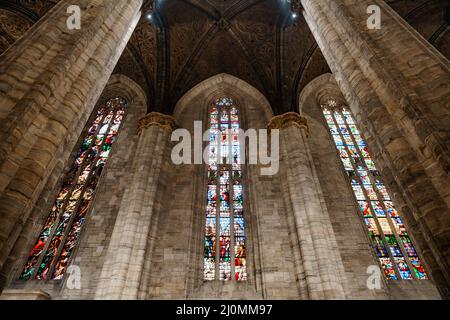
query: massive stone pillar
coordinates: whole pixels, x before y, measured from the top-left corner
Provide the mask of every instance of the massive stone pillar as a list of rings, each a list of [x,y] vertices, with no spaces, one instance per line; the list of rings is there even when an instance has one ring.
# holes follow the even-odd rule
[[[57,150],[61,148],[73,149],[75,142],[67,138],[68,134],[80,133],[98,98],[102,92],[141,15],[142,0],[62,0],[25,35],[0,57],[0,149],[0,269],[1,269],[22,229],[37,198],[45,185],[50,174],[58,161]],[[68,6],[78,5],[81,10],[81,29],[70,30],[68,26],[71,17],[68,13]]]
[[[149,282],[148,276],[151,268],[151,255],[155,233],[157,226],[161,198],[160,178],[163,172],[162,168],[169,157],[170,135],[175,126],[175,119],[170,116],[163,115],[159,113],[151,113],[140,120],[139,128],[140,132],[138,144],[134,157],[132,177],[131,182],[124,195],[115,224],[99,281],[95,299],[147,299],[147,286]]]
[[[307,120],[296,113],[291,112],[280,116],[274,117],[269,124],[269,129],[280,129],[281,174],[285,183],[285,188],[283,194],[292,234],[292,247],[296,266],[297,280],[302,298],[309,299],[345,299],[344,287],[345,277],[343,264],[339,252],[336,239],[325,203],[307,142],[308,129]]]
[[[415,237],[423,250],[423,255],[431,270],[433,277],[444,296],[449,296],[450,276],[450,187],[449,179],[450,161],[450,63],[382,0],[302,0],[305,18],[335,76],[338,83],[353,112],[357,118],[385,178],[406,204],[402,209],[407,215],[406,219]],[[369,30],[367,23],[369,16],[367,12],[370,5],[377,5],[381,10],[381,29]]]

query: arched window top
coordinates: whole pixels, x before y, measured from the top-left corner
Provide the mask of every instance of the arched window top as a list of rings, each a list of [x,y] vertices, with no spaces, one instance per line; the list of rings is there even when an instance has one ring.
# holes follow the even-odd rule
[[[215,104],[219,107],[234,107],[234,103],[232,99],[225,97],[223,97],[219,99],[218,98]]]
[[[222,98],[216,100],[209,110],[210,134],[210,150],[209,155],[205,234],[204,255],[204,280],[241,281],[247,281],[245,223],[244,216],[242,170],[240,155],[239,131],[240,125],[239,111],[230,98]]]
[[[113,97],[115,98],[111,98],[106,102],[106,106],[109,108],[124,108],[128,106],[128,102],[124,98],[120,97]]]
[[[350,110],[344,106],[339,105],[336,101],[330,99],[322,108],[323,113],[347,175],[356,201],[357,201],[360,213],[369,233],[370,239],[379,261],[387,279],[394,280],[402,279],[406,280],[419,279],[429,279],[426,272],[400,215],[395,207],[391,196],[384,183],[365,141]]]
[[[70,170],[65,177],[61,188],[51,209],[48,217],[36,243],[30,253],[25,266],[20,276],[21,280],[35,279],[42,280],[53,279],[58,280],[62,279],[68,267],[79,238],[81,230],[91,206],[100,176],[110,156],[111,148],[117,137],[125,116],[127,101],[120,97],[113,97],[94,111],[94,118],[88,127]]]

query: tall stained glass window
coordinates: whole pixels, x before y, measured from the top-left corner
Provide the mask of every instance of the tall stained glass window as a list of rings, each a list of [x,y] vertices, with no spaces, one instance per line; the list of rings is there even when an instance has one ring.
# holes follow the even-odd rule
[[[204,252],[204,280],[241,281],[247,280],[246,257],[246,243],[243,198],[242,167],[239,136],[240,122],[239,111],[231,99],[223,98],[216,101],[211,108],[209,113],[210,129],[210,145],[209,154],[205,241]]]
[[[82,226],[90,209],[100,175],[109,158],[112,146],[117,138],[125,113],[127,102],[121,98],[112,98],[105,105],[99,108],[94,119],[87,132],[70,170],[64,180],[63,184],[51,209],[48,217],[36,243],[32,249],[25,266],[20,276],[21,280],[36,279],[42,280],[53,279],[58,280],[62,279],[72,257],[73,252],[79,238]]]
[[[387,279],[396,280],[401,279],[408,280],[417,279],[421,280],[429,278],[411,240],[403,222],[392,201],[391,195],[384,184],[374,161],[350,111],[345,108],[336,108],[336,101],[329,101],[327,106],[323,106],[323,112],[335,143],[346,173],[348,177],[361,214],[369,233],[372,244]]]

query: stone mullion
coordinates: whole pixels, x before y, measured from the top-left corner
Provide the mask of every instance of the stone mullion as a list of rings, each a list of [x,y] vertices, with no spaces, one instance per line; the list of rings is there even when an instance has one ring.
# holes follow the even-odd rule
[[[402,241],[396,230],[391,218],[388,213],[385,203],[386,200],[377,187],[376,183],[373,178],[362,154],[361,147],[357,144],[353,134],[350,129],[349,125],[345,119],[346,127],[350,134],[352,140],[356,147],[359,152],[359,155],[362,160],[363,166],[368,174],[368,177],[375,192],[377,196],[378,200],[377,200],[381,205],[384,211],[387,220],[395,238],[396,238],[399,247],[412,275],[413,279],[417,279],[413,271],[414,269],[410,261],[410,258],[406,252]],[[377,225],[379,225],[378,217],[376,214],[376,212],[371,199],[369,202],[375,217],[376,217]],[[383,234],[384,241],[387,245],[388,251],[391,257],[392,253],[390,250],[389,245],[387,243],[386,236]],[[398,270],[400,277],[399,279],[403,279],[400,274],[399,269],[395,260],[392,260],[395,266],[395,270]],[[359,134],[363,140],[367,143],[358,126],[355,122],[355,125],[360,133]],[[387,191],[388,191],[387,187],[384,182],[384,181],[380,179]],[[376,164],[374,163],[378,173],[379,172]],[[371,159],[373,159],[371,154],[373,153],[369,152]],[[390,199],[392,195],[388,192]],[[357,173],[359,179],[361,179]],[[390,201],[394,201],[391,198]],[[341,113],[342,117],[344,115]],[[352,115],[353,119],[355,117]],[[363,187],[364,192],[366,192]]]
[[[234,218],[234,186],[233,163],[233,156],[232,152],[233,144],[233,140],[232,142],[233,136],[231,126],[231,109],[227,107],[227,111],[229,119],[227,135],[228,137],[228,163],[227,167],[229,174],[229,195],[230,217],[230,260],[231,272],[230,277],[232,282],[236,282],[235,275],[235,241]]]
[[[93,105],[126,43],[137,21],[137,15],[141,2],[120,1],[119,5],[115,2],[115,10],[107,10],[101,13],[101,10],[110,6],[110,2],[100,8],[90,8],[97,17],[107,17],[110,27],[100,28],[106,21],[98,19],[96,30],[93,26],[88,35],[84,28],[80,36],[72,35],[82,41],[83,34],[87,45],[83,48],[74,38],[72,43],[77,43],[79,58],[72,54],[65,58],[59,55],[56,61],[60,61],[59,66],[53,67],[54,72],[48,72],[46,77],[38,76],[42,79],[47,78],[49,85],[43,86],[45,95],[38,98],[47,100],[48,106],[52,106],[50,113],[42,113],[36,109],[38,104],[33,103],[34,99],[33,92],[22,94],[31,98],[28,103],[22,103],[20,108],[30,107],[34,112],[38,112],[39,116],[25,115],[20,119],[20,127],[26,130],[18,131],[14,139],[8,142],[2,142],[4,153],[8,157],[8,145],[12,146],[11,141],[16,141],[15,146],[20,146],[21,153],[31,151],[26,159],[14,156],[14,161],[21,164],[21,169],[14,168],[8,169],[9,178],[4,181],[11,180],[10,187],[4,194],[2,198],[3,206],[9,203],[9,214],[8,223],[3,224],[2,255],[0,261],[2,265],[15,239],[20,233],[22,223],[18,219],[25,220],[29,214],[21,213],[20,217],[16,215],[17,208],[9,199],[13,190],[25,190],[21,200],[13,200],[24,204],[17,204],[29,212],[32,206],[29,202],[37,196],[41,187],[46,180],[46,176],[55,163],[56,159],[50,159],[42,166],[35,166],[37,158],[39,163],[48,158],[59,145],[58,141],[63,140],[68,128],[77,127],[76,122],[84,115],[80,110],[80,105]],[[42,146],[43,137],[40,128],[47,123],[55,128],[58,134],[54,133],[50,140]],[[42,174],[43,171],[43,177],[37,181],[38,187],[31,185],[35,181],[29,179],[30,174],[36,178]],[[33,126],[27,125],[37,121],[42,121],[42,125]],[[82,63],[76,70],[74,66],[77,61]],[[65,107],[66,115],[61,111],[61,103]],[[98,77],[94,79],[93,75],[101,73],[100,82]],[[8,163],[3,162],[4,170],[12,158],[8,158]],[[92,54],[96,54],[97,61],[90,58]],[[115,20],[114,15],[112,11],[121,17]],[[49,115],[54,118],[50,121],[45,118]],[[62,72],[68,76],[61,80]],[[108,47],[106,55],[101,51]],[[54,95],[51,99],[48,98],[52,91]],[[119,41],[117,47],[111,43]],[[15,177],[10,174],[18,171]],[[71,85],[73,86],[71,91],[67,91]],[[42,30],[34,30],[36,34]],[[16,62],[21,60],[16,56]],[[82,111],[89,111],[89,107]],[[32,133],[38,131],[37,135]],[[94,49],[98,45],[98,50]],[[59,93],[56,89],[61,89]]]
[[[220,224],[221,211],[220,190],[220,176],[221,168],[219,162],[217,164],[217,168],[216,191],[216,223],[215,246],[215,279],[220,281]],[[218,149],[220,150],[221,148],[220,140],[219,139]],[[219,160],[220,158],[220,151],[219,152]]]
[[[48,250],[59,224],[61,220],[61,218],[64,213],[68,203],[76,185],[76,183],[75,183],[70,187],[70,191],[68,192],[61,208],[50,232],[45,245],[36,263],[36,268],[31,279],[33,279],[36,277],[43,259]],[[81,169],[81,165],[74,177],[74,181],[77,181]],[[38,236],[39,237],[42,230],[41,230]],[[62,190],[58,188],[59,192]],[[54,204],[56,200],[57,199],[52,203]]]
[[[58,247],[55,255],[53,256],[49,266],[49,269],[46,280],[52,279],[53,274],[55,266],[59,259],[62,251],[64,247],[68,234],[69,233],[74,220],[76,217],[80,208],[80,206],[83,201],[83,197],[86,190],[87,185],[92,181],[92,177],[95,173],[91,172],[88,178],[83,186],[82,191],[78,200],[73,210],[68,219],[67,224],[62,232],[61,242]],[[57,224],[54,231],[58,230],[57,229]],[[49,244],[52,242],[50,240]]]
[[[383,204],[383,197],[380,197],[380,194],[370,174],[370,171],[366,164],[360,148],[355,139],[352,133],[350,134],[350,136],[354,144],[362,163],[363,163],[363,167],[366,171],[372,187],[375,192],[377,196],[377,200],[372,200],[369,196],[367,191],[364,186],[362,179],[359,175],[356,164],[355,160],[350,156],[352,165],[354,169],[355,175],[361,187],[365,197],[372,211],[372,215],[380,234],[382,241],[384,244],[388,255],[391,260],[394,270],[399,280],[403,279],[401,275],[400,270],[390,249],[390,246],[387,241],[386,235],[383,230],[379,221],[379,217],[377,216],[375,208],[373,205],[372,201],[377,201]],[[346,121],[344,116],[340,110],[340,113],[344,120],[348,131],[350,133],[350,129]],[[349,155],[350,153],[347,144],[345,142],[345,147]],[[391,230],[394,231],[395,229],[390,223]],[[344,141],[342,133],[341,132],[341,137]],[[360,132],[361,137],[366,141],[363,137]],[[386,216],[388,211],[385,211]],[[373,242],[372,247],[373,249]]]
[[[333,120],[337,126],[340,137],[343,141],[343,145],[349,157],[356,178],[368,204],[372,211],[372,216],[379,231],[382,242],[385,246],[386,251],[391,261],[396,275],[399,280],[403,279],[402,278],[400,272],[392,254],[390,248],[383,230],[379,222],[375,209],[372,204],[372,201],[369,196],[359,175],[355,161],[351,155],[347,144],[340,129],[340,125],[337,121],[334,112],[338,111],[343,118],[345,119],[342,113],[339,109],[335,109],[332,113]],[[353,196],[356,201],[359,210],[360,212],[358,200],[353,189],[352,183],[351,179],[348,179],[352,190]],[[360,150],[352,134],[351,133],[351,138],[354,144],[358,151]],[[372,240],[369,234],[372,250],[374,250]],[[358,155],[362,160],[364,162],[364,160],[361,153],[359,152]],[[369,174],[368,168],[364,165],[364,167]],[[345,122],[344,127],[345,125],[349,131],[349,128]],[[372,187],[376,191],[373,184],[372,183]],[[366,230],[369,228],[365,225]],[[364,217],[363,218],[364,225],[365,224]],[[376,261],[380,264],[380,261]]]
[[[217,161],[216,186],[216,222],[215,245],[215,279],[220,281],[220,220],[221,213],[220,190],[220,182],[221,164],[220,166],[221,160],[221,137],[222,133],[221,128],[220,114],[220,110],[218,107],[218,125],[216,133],[217,145],[216,143],[217,149]],[[211,123],[210,126],[211,129]]]
[[[101,144],[99,147],[99,151],[96,157],[92,159],[91,163],[89,164],[90,168],[90,173],[83,186],[83,188],[74,210],[71,215],[64,230],[60,245],[59,246],[57,252],[53,258],[50,266],[48,275],[50,276],[46,279],[51,279],[55,270],[56,265],[58,262],[61,255],[63,249],[66,243],[67,237],[71,230],[74,221],[77,217],[79,212],[80,206],[83,202],[83,199],[86,189],[89,185],[96,174],[95,170],[96,164],[100,158],[101,150],[105,143],[105,137],[109,134],[110,130],[114,124],[114,120],[118,112],[112,108],[105,111],[107,112],[103,118],[93,137],[93,139],[89,148],[91,148],[96,143],[96,139],[101,129],[104,124],[103,121],[109,116],[112,110],[112,117],[109,123]],[[71,191],[72,192],[77,184],[77,180],[80,175],[86,167],[80,166],[77,177]]]
[[[83,170],[87,158],[85,157],[79,167],[76,173],[73,178],[72,182],[72,186],[67,194],[62,206],[57,217],[55,221],[54,226],[51,230],[49,236],[41,254],[36,264],[37,268],[33,273],[33,279],[37,276],[38,269],[42,261],[45,256],[60,222],[61,222],[61,218],[64,213],[71,196],[77,184],[78,179]],[[94,136],[87,150],[90,150],[95,142],[95,138],[101,128],[101,125],[106,117],[107,116],[103,116],[96,131],[92,136]],[[58,192],[62,191],[58,188]],[[77,159],[75,157],[74,161]],[[56,199],[55,200],[53,203],[55,203]]]
[[[360,50],[363,46],[355,46],[348,38],[364,40],[363,36],[353,35],[357,33],[368,32],[363,24],[359,25],[353,24],[353,30],[338,25],[348,17],[341,9],[349,4],[332,5],[336,12],[326,11],[325,2],[303,0],[305,19],[329,64],[354,114],[365,123],[365,133],[369,132],[384,161],[376,158],[385,170],[399,173],[394,176],[394,182],[411,211],[408,216],[412,223],[416,223],[422,235],[420,244],[424,255],[429,257],[428,265],[438,285],[447,297],[450,278],[448,263],[448,253],[445,247],[448,242],[448,225],[449,199],[446,194],[445,176],[439,173],[440,168],[429,163],[435,159],[426,148],[424,153],[428,155],[427,164],[422,164],[414,145],[410,145],[411,137],[405,137],[408,133],[408,127],[403,134],[394,118],[393,120],[386,108],[398,107],[399,112],[416,112],[414,102],[416,98],[426,104],[432,103],[440,112],[442,108],[436,100],[430,102],[430,97],[416,97],[406,96],[400,101],[394,103],[386,102],[386,95],[378,95],[373,86],[377,86],[377,91],[384,90],[389,94],[393,88],[382,88],[393,84],[379,81],[374,84],[372,80],[364,76],[364,71],[359,69],[358,59],[364,59],[361,55],[367,55],[366,51]],[[449,76],[441,72],[433,76],[428,73],[429,78],[437,83]],[[384,61],[380,52],[372,58],[366,69],[378,64],[375,60]],[[415,91],[418,85],[425,89],[427,85],[426,81],[416,82],[406,78]],[[416,39],[410,37],[411,46],[420,49]],[[425,79],[426,75],[424,70],[417,79]],[[339,20],[331,20],[332,16],[339,16]],[[422,54],[423,59],[427,62],[427,54]],[[442,165],[446,160],[434,162]],[[405,60],[399,57],[396,63]],[[401,66],[399,71],[404,71],[405,66]],[[436,219],[440,220],[439,224],[435,223]],[[372,38],[376,42],[380,39]],[[359,52],[356,57],[355,52]]]
[[[381,194],[377,188],[375,188],[375,190],[379,198],[384,200],[379,201],[385,213],[388,222],[398,243],[398,247],[399,247],[406,262],[411,272],[413,280],[419,280],[415,273],[414,272],[414,267],[411,262],[411,258],[406,251],[402,239],[398,233],[393,222],[391,217],[389,216],[387,208],[385,204],[385,201]],[[423,262],[420,258],[415,243],[412,243],[416,252],[418,258],[423,265]],[[409,237],[412,242],[413,240],[409,232],[410,231],[407,231],[408,237]],[[389,201],[393,202],[393,198]],[[404,221],[403,217],[399,217]],[[391,199],[391,196],[389,192],[388,192],[390,197]],[[385,187],[387,188],[386,184]]]
[[[234,218],[234,185],[233,170],[232,165],[230,165],[228,171],[229,169],[230,177],[230,189],[229,193],[230,217],[230,253],[231,275],[231,279],[229,279],[233,282],[236,282],[235,275],[235,253],[236,255],[235,248],[235,241]],[[230,148],[231,146],[231,135],[230,137]],[[231,153],[231,148],[230,150],[230,155]]]
[[[233,199],[234,195],[233,172],[233,166],[229,164],[228,170],[230,177],[229,181],[230,187],[229,186],[230,192],[229,190],[228,200],[230,208],[230,253],[231,279],[229,279],[233,282],[236,282],[235,278],[236,272],[235,274],[236,267],[234,264],[235,255],[234,244],[234,203]],[[231,153],[231,148],[230,151]]]
[[[410,270],[413,280],[418,280],[418,279],[414,272],[414,268],[410,260],[410,258],[406,251],[404,247],[404,244],[397,231],[394,225],[390,216],[389,215],[386,207],[384,198],[376,187],[374,189],[377,195],[380,200],[379,201],[385,213],[387,221],[388,221],[390,227],[393,232],[393,234],[396,239],[398,243],[398,247],[399,247],[406,262]],[[412,239],[408,231],[408,235],[412,242]],[[417,251],[415,244],[413,242],[414,248]],[[373,185],[374,185],[371,176],[370,178]],[[402,220],[403,221],[403,217],[400,217]],[[393,199],[389,200],[393,202]],[[386,185],[385,186],[387,189]],[[390,194],[389,195],[391,198]]]
[[[79,167],[73,178],[71,186],[65,198],[57,217],[51,230],[48,238],[41,254],[36,264],[37,268],[33,273],[32,279],[36,276],[40,265],[47,252],[48,248],[60,222],[61,218],[64,213],[68,203],[77,183],[76,183],[80,175],[83,170],[87,158],[85,157]],[[95,142],[95,138],[101,128],[101,124],[102,124],[106,116],[103,116],[99,125],[96,131],[92,136],[94,137],[91,142],[87,150],[90,150]],[[61,187],[58,191],[58,196],[61,191]],[[77,159],[75,157],[74,161]],[[56,199],[55,200],[53,203],[55,203]]]

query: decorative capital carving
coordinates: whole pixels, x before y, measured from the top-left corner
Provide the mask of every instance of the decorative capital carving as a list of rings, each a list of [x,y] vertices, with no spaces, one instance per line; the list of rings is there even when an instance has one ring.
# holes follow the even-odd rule
[[[166,130],[170,133],[177,128],[178,128],[175,118],[172,116],[156,112],[153,112],[148,114],[139,120],[138,131],[139,133],[143,131],[143,130],[152,126],[158,126],[163,129]]]
[[[277,129],[281,130],[293,126],[294,126],[304,130],[307,135],[309,134],[309,128],[308,123],[306,118],[295,112],[289,112],[282,115],[273,117],[270,122],[268,126],[268,130]]]

